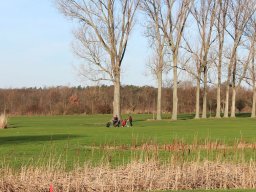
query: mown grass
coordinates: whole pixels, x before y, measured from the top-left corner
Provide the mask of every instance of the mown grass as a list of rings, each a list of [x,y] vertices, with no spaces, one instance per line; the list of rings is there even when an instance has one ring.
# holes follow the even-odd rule
[[[187,149],[171,151],[161,150],[151,150],[143,151],[138,147],[146,143],[155,146],[169,144],[193,144],[202,145],[208,142],[217,142],[228,146],[232,146],[242,141],[244,143],[255,143],[256,137],[256,120],[251,118],[221,119],[192,120],[190,115],[179,116],[180,120],[175,122],[169,120],[157,121],[151,121],[152,115],[134,115],[134,126],[129,128],[106,128],[105,123],[111,119],[111,115],[102,115],[84,116],[50,116],[28,117],[11,117],[9,123],[9,128],[4,130],[0,130],[0,160],[11,167],[18,168],[25,165],[42,165],[49,163],[49,159],[56,161],[58,160],[65,164],[69,169],[77,165],[90,162],[96,165],[103,162],[109,162],[114,165],[127,164],[131,159],[146,158],[156,156],[166,160],[173,157],[178,158],[183,161],[193,161],[199,158],[201,159],[216,160],[216,159],[237,161],[245,160],[256,159],[256,154],[255,149],[239,149],[235,150],[232,148],[220,150],[207,150],[201,149],[188,151]],[[130,150],[134,148],[137,150]]]

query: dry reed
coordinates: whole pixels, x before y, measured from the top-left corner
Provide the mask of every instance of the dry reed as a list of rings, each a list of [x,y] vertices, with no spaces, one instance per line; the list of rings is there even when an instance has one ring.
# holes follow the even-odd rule
[[[5,114],[1,114],[0,117],[0,128],[5,129],[3,128],[7,128],[8,119],[6,114],[4,113]]]
[[[180,163],[172,161],[167,164],[162,164],[157,161],[139,162],[135,161],[127,165],[114,168],[108,166],[103,166],[94,167],[87,165],[82,168],[78,168],[70,172],[66,172],[56,167],[42,168],[23,167],[20,171],[14,171],[8,168],[4,168],[0,169],[0,191],[16,191],[20,192],[31,191],[49,191],[50,184],[53,184],[54,192],[65,191],[73,192],[94,191],[142,191],[165,190],[178,190],[201,189],[256,189],[256,162],[250,162],[241,164],[217,162],[190,162]]]

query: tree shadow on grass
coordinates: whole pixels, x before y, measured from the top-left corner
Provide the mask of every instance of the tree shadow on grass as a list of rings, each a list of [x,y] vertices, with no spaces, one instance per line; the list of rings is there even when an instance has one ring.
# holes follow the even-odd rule
[[[194,119],[195,115],[196,114],[180,114],[182,115],[178,115],[178,120],[189,120]]]
[[[8,124],[7,128],[9,129],[10,128],[20,128],[25,126],[19,126],[15,124]]]
[[[15,144],[32,143],[41,142],[45,142],[63,140],[67,140],[75,138],[82,137],[78,135],[64,134],[54,134],[52,135],[30,135],[14,136],[10,136],[0,137],[0,145]]]

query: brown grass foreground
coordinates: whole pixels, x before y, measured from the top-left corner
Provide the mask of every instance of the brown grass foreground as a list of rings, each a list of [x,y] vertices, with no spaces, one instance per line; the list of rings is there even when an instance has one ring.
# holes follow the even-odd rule
[[[178,163],[171,162],[167,164],[161,164],[155,161],[151,161],[147,162],[133,162],[127,165],[114,168],[110,168],[110,166],[98,166],[100,167],[85,166],[69,172],[62,171],[58,167],[38,168],[29,168],[23,167],[19,172],[6,168],[0,169],[0,191],[12,192],[43,191],[49,191],[50,184],[52,184],[55,191],[81,191],[142,191],[165,190],[214,189],[254,189],[256,186],[256,162],[251,162],[242,164],[210,162],[208,161],[177,164]]]

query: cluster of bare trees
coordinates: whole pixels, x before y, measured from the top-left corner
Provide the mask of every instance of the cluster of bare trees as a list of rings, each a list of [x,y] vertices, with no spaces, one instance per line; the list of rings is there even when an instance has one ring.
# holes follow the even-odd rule
[[[199,118],[202,112],[202,119],[207,117],[208,94],[209,86],[216,85],[216,117],[220,119],[222,111],[227,118],[231,113],[231,117],[235,117],[236,107],[236,93],[243,83],[253,88],[252,117],[255,117],[256,91],[256,72],[254,64],[255,56],[256,24],[255,10],[256,6],[256,0],[85,0],[57,0],[58,8],[65,16],[79,22],[79,27],[75,33],[77,41],[75,48],[76,54],[86,60],[86,64],[80,69],[81,74],[92,81],[108,80],[112,81],[114,86],[113,113],[121,117],[120,102],[120,85],[121,67],[131,32],[135,23],[135,13],[143,14],[145,18],[145,34],[149,38],[154,57],[150,59],[150,67],[156,78],[158,86],[157,109],[157,119],[161,119],[162,107],[162,92],[163,72],[172,70],[172,119],[176,121],[178,112],[178,83],[183,80],[185,75],[191,77],[191,81],[196,85],[195,108],[195,118]],[[200,94],[203,99],[202,106],[200,108]],[[225,94],[221,87],[225,83]],[[230,91],[232,94],[230,111]],[[223,93],[225,97],[224,101],[221,100]]]

